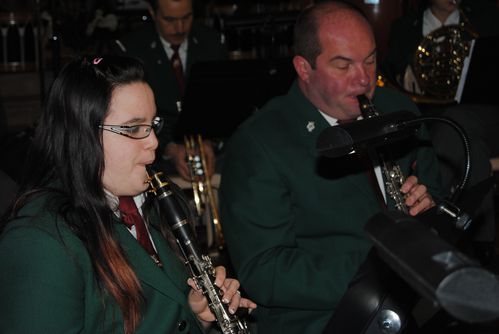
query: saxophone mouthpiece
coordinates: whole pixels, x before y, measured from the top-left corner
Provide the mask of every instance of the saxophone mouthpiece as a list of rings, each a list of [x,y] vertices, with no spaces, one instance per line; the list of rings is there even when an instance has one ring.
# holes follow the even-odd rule
[[[362,115],[364,119],[367,119],[375,116],[379,116],[379,114],[376,110],[371,100],[365,95],[358,95],[357,98],[359,105],[360,110]]]

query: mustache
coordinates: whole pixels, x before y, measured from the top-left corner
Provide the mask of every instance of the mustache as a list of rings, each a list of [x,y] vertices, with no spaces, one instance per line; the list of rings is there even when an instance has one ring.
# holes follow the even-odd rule
[[[188,34],[184,32],[185,33],[177,33],[170,35],[173,37],[184,37]]]

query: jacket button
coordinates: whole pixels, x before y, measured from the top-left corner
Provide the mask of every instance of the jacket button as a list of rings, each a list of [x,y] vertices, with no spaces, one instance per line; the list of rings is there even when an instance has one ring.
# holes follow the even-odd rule
[[[181,331],[185,330],[187,326],[187,325],[186,321],[183,320],[179,322],[178,325],[178,330]]]

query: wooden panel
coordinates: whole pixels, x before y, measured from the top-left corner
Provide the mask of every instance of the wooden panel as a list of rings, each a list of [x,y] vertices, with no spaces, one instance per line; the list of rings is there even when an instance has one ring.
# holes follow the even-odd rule
[[[373,26],[373,27],[378,48],[378,60],[383,59],[387,52],[390,27],[393,20],[399,17],[403,14],[404,4],[404,0],[379,0],[377,4],[365,4],[370,1],[363,0],[350,0],[350,2],[356,5],[363,10]]]
[[[1,106],[8,128],[8,132],[12,133],[33,125],[33,124],[40,114],[41,107],[40,86],[39,76],[37,72],[18,72],[16,73],[2,73],[0,76],[0,100]]]

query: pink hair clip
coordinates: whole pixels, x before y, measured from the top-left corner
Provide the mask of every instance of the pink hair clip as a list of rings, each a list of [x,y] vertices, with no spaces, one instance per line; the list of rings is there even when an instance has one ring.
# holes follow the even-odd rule
[[[93,60],[93,64],[96,65],[97,65],[101,62],[103,58],[94,58]]]

